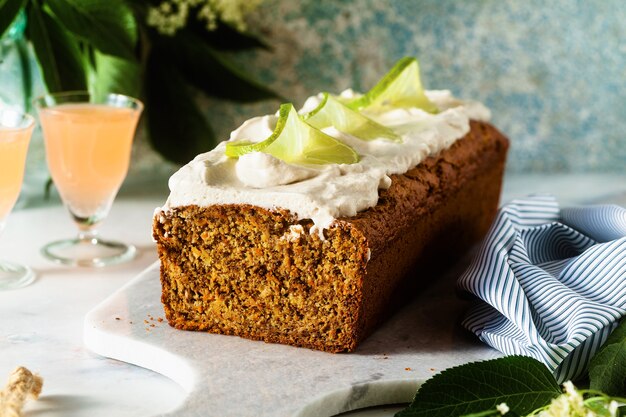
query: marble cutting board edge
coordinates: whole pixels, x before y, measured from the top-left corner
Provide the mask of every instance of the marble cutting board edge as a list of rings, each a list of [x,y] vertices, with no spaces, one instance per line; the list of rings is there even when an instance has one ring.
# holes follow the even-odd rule
[[[454,295],[454,280],[460,272],[458,267],[452,269],[416,297],[415,301],[403,308],[360,345],[356,352],[345,354],[333,354],[306,349],[247,340],[236,337],[176,330],[167,325],[160,299],[159,265],[155,263],[87,314],[84,325],[84,342],[88,348],[98,354],[153,370],[175,381],[187,391],[188,397],[181,407],[166,415],[185,416],[219,415],[224,416],[331,416],[343,412],[376,405],[410,402],[420,384],[443,369],[468,362],[499,357],[500,353],[482,344],[459,326],[460,320],[468,305]]]

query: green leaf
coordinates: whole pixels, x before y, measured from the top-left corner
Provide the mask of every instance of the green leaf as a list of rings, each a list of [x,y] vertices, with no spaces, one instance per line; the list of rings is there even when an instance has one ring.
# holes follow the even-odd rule
[[[611,396],[626,396],[626,320],[623,320],[611,334],[599,351],[595,354],[590,363],[589,369],[590,387],[592,389],[602,391]]]
[[[31,2],[28,8],[28,36],[32,43],[48,91],[53,92],[73,90],[87,90],[86,72],[78,45],[74,39],[58,24],[56,20],[45,11],[40,8],[37,2]]]
[[[22,88],[24,104],[24,109],[26,112],[30,112],[32,107],[32,100],[33,80],[32,67],[28,42],[22,38],[15,42],[20,63],[22,79]]]
[[[198,108],[193,99],[193,93],[171,61],[165,57],[159,55],[159,51],[153,49],[148,59],[145,80],[146,117],[150,138],[154,148],[168,160],[181,164],[186,163],[198,154],[212,149],[216,144],[215,138],[210,126]]]
[[[0,38],[13,22],[24,5],[27,0],[0,0]]]
[[[593,416],[596,417],[612,417],[613,415],[608,408],[610,401],[603,397],[594,397],[585,401],[585,407],[594,413]]]
[[[174,37],[160,37],[158,42],[173,63],[175,63],[186,80],[209,95],[220,98],[243,102],[253,102],[268,99],[281,99],[276,93],[251,78],[248,74],[241,70],[223,54],[205,44],[196,36],[182,29]]]
[[[140,85],[141,71],[139,63],[134,60],[128,60],[105,54],[95,51],[94,56],[95,66],[92,77],[90,90],[96,95],[111,93],[123,94],[134,97],[138,97],[140,93]]]
[[[406,409],[396,414],[396,417],[454,417],[491,410],[501,403],[505,402],[514,414],[526,415],[540,407],[547,405],[554,398],[562,393],[556,381],[545,365],[532,358],[519,356],[511,356],[487,361],[470,363],[446,370],[425,382],[418,391],[411,405]]]
[[[494,410],[487,410],[487,411],[468,414],[463,415],[462,417],[500,417],[503,415],[496,409],[492,409]],[[506,417],[517,417],[520,416],[516,413],[510,411],[506,413]]]
[[[62,24],[70,31],[86,41],[100,51],[106,54],[129,59],[134,58],[134,49],[137,39],[137,25],[131,8],[122,0],[47,0],[46,4]]]

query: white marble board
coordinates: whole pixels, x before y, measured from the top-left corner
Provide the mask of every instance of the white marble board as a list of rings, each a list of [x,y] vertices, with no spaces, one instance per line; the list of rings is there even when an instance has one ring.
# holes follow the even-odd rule
[[[468,305],[454,295],[454,280],[462,270],[465,260],[418,295],[413,303],[401,310],[359,346],[356,352],[347,354],[334,354],[213,334],[175,330],[166,323],[160,300],[158,264],[154,264],[90,312],[85,319],[84,340],[87,347],[98,354],[153,370],[174,380],[188,392],[187,400],[169,416],[310,416],[321,417],[375,405],[410,402],[420,384],[443,369],[471,361],[501,356],[461,328],[460,320]]]

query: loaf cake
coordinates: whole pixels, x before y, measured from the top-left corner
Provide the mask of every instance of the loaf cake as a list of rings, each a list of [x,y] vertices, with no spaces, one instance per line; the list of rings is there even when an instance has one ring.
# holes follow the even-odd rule
[[[407,283],[423,283],[419,266],[438,258],[444,265],[485,234],[497,210],[508,140],[487,122],[490,113],[478,103],[459,101],[443,90],[425,93],[438,110],[433,112],[405,108],[367,114],[373,120],[400,133],[402,141],[376,140],[364,141],[330,127],[321,130],[353,147],[360,161],[354,163],[299,166],[285,172],[285,163],[256,151],[251,159],[227,157],[225,147],[230,143],[254,136],[264,139],[277,124],[275,115],[252,119],[231,135],[231,139],[191,162],[170,179],[171,194],[165,205],[154,212],[153,232],[161,264],[162,301],[168,323],[175,328],[224,334],[333,352],[352,351],[379,324],[400,288]],[[268,171],[276,173],[267,185],[262,182]],[[380,171],[382,161],[394,168]],[[319,104],[319,99],[301,111]],[[254,158],[263,160],[255,165]]]

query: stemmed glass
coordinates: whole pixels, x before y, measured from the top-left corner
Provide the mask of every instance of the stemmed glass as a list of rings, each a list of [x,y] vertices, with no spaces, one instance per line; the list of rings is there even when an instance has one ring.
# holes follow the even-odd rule
[[[10,109],[0,109],[0,233],[4,227],[6,219],[13,207],[18,197],[22,184],[27,151],[35,123],[33,116]],[[27,285],[33,281],[35,275],[29,267],[6,261],[0,261],[0,290],[19,288]]]
[[[102,240],[98,235],[96,228],[107,216],[116,195],[127,173],[130,160],[132,142],[143,105],[139,100],[119,94],[93,95],[86,92],[67,92],[44,95],[35,101],[43,131],[48,165],[53,181],[79,232],[77,238],[55,241],[42,248],[43,256],[62,264],[84,266],[103,266],[123,262],[133,258],[136,251],[134,246],[119,242]]]

